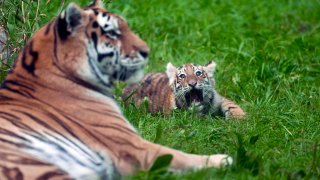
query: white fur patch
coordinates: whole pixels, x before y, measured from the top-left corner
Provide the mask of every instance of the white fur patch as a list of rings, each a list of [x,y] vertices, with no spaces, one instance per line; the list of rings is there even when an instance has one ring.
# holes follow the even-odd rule
[[[25,141],[26,147],[22,148],[22,150],[38,158],[43,161],[54,165],[58,167],[64,171],[74,179],[99,179],[107,177],[112,178],[113,174],[115,170],[113,164],[111,160],[108,156],[100,154],[94,151],[84,144],[78,140],[69,137],[67,138],[63,136],[56,134],[52,134],[46,133],[38,134],[35,133],[23,136],[29,141]]]
[[[102,27],[104,31],[108,31],[113,30],[119,32],[119,27],[118,20],[115,18],[109,15],[103,16],[102,12],[101,14],[100,12],[97,17],[97,21],[101,27]]]
[[[106,86],[102,85],[105,84],[109,85],[111,84],[109,74],[103,74],[98,66],[99,66],[99,63],[97,61],[98,57],[98,53],[96,50],[92,41],[90,41],[87,46],[88,53],[89,59],[87,64],[86,62],[80,70],[82,72],[81,76],[85,78],[88,82],[93,83],[99,87],[101,87],[107,91],[111,91],[111,89]]]

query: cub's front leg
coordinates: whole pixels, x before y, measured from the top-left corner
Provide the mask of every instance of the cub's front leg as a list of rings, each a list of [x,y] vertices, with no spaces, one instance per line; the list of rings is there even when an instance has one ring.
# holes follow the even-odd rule
[[[226,119],[231,118],[241,119],[242,118],[245,116],[245,112],[243,111],[241,107],[234,102],[228,99],[225,98],[224,97],[221,105],[221,109],[223,113],[226,118]]]
[[[212,92],[212,93],[205,96],[204,98],[204,102],[196,106],[197,112],[199,112],[199,114],[210,114],[216,116],[221,116],[221,115],[227,119],[232,118],[240,119],[244,117],[245,113],[239,105],[232,101],[223,97],[215,91]]]

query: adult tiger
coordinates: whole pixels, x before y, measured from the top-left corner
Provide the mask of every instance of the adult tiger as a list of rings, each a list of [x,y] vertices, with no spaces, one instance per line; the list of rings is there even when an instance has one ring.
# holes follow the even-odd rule
[[[215,82],[213,76],[216,67],[216,63],[214,61],[210,61],[209,63],[203,66],[190,63],[184,64],[178,68],[168,62],[166,73],[149,73],[143,78],[142,83],[135,83],[128,86],[124,89],[122,97],[128,105],[131,101],[140,106],[146,96],[148,99],[148,110],[151,112],[160,112],[166,114],[170,113],[172,110],[177,108],[182,109],[187,109],[194,106],[199,115],[205,115],[222,116],[226,118],[237,118],[239,119],[244,117],[245,113],[239,105],[228,99],[221,96],[215,89]]]
[[[115,178],[115,174],[126,175],[140,169],[148,169],[159,155],[172,154],[171,170],[179,170],[212,166],[218,167],[231,163],[232,159],[226,155],[220,154],[208,156],[188,154],[149,142],[141,138],[122,114],[117,104],[112,98],[112,83],[117,80],[126,81],[140,80],[143,76],[143,68],[146,63],[149,50],[145,42],[132,32],[125,21],[118,16],[106,11],[99,6],[100,2],[96,0],[93,4],[83,9],[73,3],[69,4],[64,12],[57,18],[43,27],[30,39],[17,59],[0,90],[0,179],[41,179],[69,177],[77,179],[102,179]]]

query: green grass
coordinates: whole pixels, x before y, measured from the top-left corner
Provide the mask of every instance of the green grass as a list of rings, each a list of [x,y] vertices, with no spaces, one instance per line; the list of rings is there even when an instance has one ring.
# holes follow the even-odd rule
[[[279,179],[320,178],[320,23],[320,0],[271,0],[267,1],[251,0],[162,0],[137,0],[133,1],[117,0],[110,3],[108,9],[125,17],[134,31],[138,33],[149,45],[151,49],[149,64],[145,71],[152,72],[165,70],[165,64],[170,61],[177,65],[189,62],[204,64],[209,60],[214,59],[219,66],[216,75],[217,89],[221,94],[239,103],[247,113],[247,117],[243,121],[238,121],[209,118],[201,119],[189,112],[177,111],[167,118],[160,115],[153,116],[133,107],[123,108],[126,116],[137,128],[143,137],[152,141],[188,152],[202,154],[227,153],[234,157],[236,163],[229,168],[219,170],[211,169],[181,174],[173,174],[162,171],[137,173],[132,179]],[[37,19],[35,16],[37,1],[26,0],[25,8],[32,10],[26,23],[21,22],[21,1],[13,0],[14,7],[8,0],[0,13],[5,14],[0,20],[8,26],[11,37],[10,44],[14,47],[22,47],[21,35],[25,34],[29,38],[33,31],[55,16],[60,8],[60,2],[51,1],[45,6],[45,1],[41,1]],[[1,70],[0,80],[4,78],[7,67]]]

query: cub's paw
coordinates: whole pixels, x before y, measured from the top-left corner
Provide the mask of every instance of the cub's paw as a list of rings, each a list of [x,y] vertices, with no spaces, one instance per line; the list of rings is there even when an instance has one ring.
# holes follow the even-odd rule
[[[242,118],[245,116],[245,112],[239,107],[229,107],[228,110],[225,111],[225,115],[226,119],[231,118],[241,119]]]
[[[213,155],[209,156],[207,164],[208,167],[213,167],[220,168],[225,167],[231,165],[232,165],[233,161],[232,157],[229,156],[225,154],[215,154],[217,155]]]

